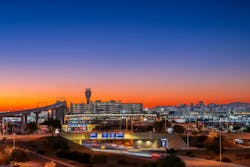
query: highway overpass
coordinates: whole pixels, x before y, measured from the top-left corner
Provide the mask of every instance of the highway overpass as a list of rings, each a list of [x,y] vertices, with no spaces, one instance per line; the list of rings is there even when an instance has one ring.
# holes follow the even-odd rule
[[[65,114],[67,111],[67,106],[66,101],[57,101],[56,103],[46,106],[38,108],[23,110],[12,112],[4,112],[0,113],[0,122],[2,122],[3,118],[8,117],[20,117],[21,119],[21,123],[24,124],[28,123],[27,118],[31,113],[35,114],[35,122],[38,122],[39,114],[42,112],[47,112],[49,118],[59,119],[62,122],[60,123],[64,123],[64,118]]]
[[[95,140],[99,141],[112,140],[130,140],[134,147],[156,148],[161,147],[161,140],[163,139],[167,139],[168,141],[168,147],[171,148],[176,148],[180,149],[186,147],[186,145],[182,138],[177,134],[162,133],[144,132],[135,132],[137,133],[121,131],[99,132],[96,132],[92,131],[94,132],[76,133],[62,133],[61,136],[67,139],[77,143],[81,145],[84,140]]]

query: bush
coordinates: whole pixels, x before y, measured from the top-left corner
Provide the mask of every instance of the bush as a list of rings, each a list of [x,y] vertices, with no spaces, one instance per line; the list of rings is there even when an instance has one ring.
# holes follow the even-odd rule
[[[207,136],[197,136],[197,142],[202,143],[206,141],[207,140]]]
[[[68,142],[64,140],[64,139],[59,136],[50,136],[52,137],[48,137],[46,142],[45,144],[50,148],[52,148],[56,150],[68,150],[69,148]]]
[[[25,132],[29,134],[33,134],[34,132],[38,130],[38,126],[37,123],[33,123],[35,122],[31,123],[28,123],[25,128]]]
[[[232,160],[226,157],[223,157],[222,160],[222,162],[232,162]]]
[[[56,163],[52,161],[50,162],[46,162],[44,167],[56,167]]]
[[[69,148],[68,143],[64,140],[57,140],[59,141],[55,142],[54,147],[56,149],[68,150]]]
[[[138,166],[138,164],[133,162],[131,162],[126,159],[120,159],[118,162],[119,165],[123,165],[134,166]]]
[[[186,154],[188,156],[192,155],[192,152],[191,151],[187,151]]]
[[[171,149],[167,149],[167,153],[169,154],[173,154],[177,152],[176,149],[172,148]]]
[[[56,155],[59,157],[75,161],[82,163],[89,163],[90,161],[90,156],[91,158],[90,154],[78,152],[78,151],[71,152],[67,151],[59,151]]]
[[[142,165],[144,166],[141,167],[157,167],[157,163],[153,162],[149,162]]]
[[[29,159],[27,153],[23,150],[18,148],[14,148],[16,149],[12,150],[12,152],[10,156],[9,162],[13,161],[18,162],[27,162]]]
[[[184,133],[186,131],[185,127],[184,127],[180,125],[174,125],[173,130],[174,128],[174,132],[179,133]]]
[[[172,155],[165,157],[164,158],[159,160],[158,163],[157,167],[185,167],[185,165],[184,161],[182,161],[179,157]]]
[[[94,155],[92,159],[92,162],[95,163],[99,164],[102,163],[104,164],[107,163],[107,156],[106,155],[98,154],[96,155]]]
[[[43,155],[45,155],[45,151],[43,150],[37,150],[37,153]]]
[[[30,164],[28,164],[24,162],[11,162],[10,165],[12,167],[34,167]]]

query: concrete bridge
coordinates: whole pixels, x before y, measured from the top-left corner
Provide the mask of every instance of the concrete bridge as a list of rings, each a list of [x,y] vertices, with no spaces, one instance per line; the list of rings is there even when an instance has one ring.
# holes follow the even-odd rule
[[[26,124],[27,122],[27,117],[32,113],[36,114],[35,115],[35,119],[38,124],[38,117],[40,113],[45,111],[46,112],[48,113],[48,118],[51,118],[58,119],[62,122],[60,123],[64,123],[64,117],[67,110],[67,108],[66,101],[59,101],[55,103],[54,104],[38,108],[30,109],[26,110],[22,110],[13,112],[8,112],[0,113],[0,122],[2,122],[2,119],[5,117],[19,117],[21,118],[21,122],[22,124]]]
[[[82,145],[82,141],[87,140],[96,140],[100,141],[111,140],[129,140],[135,147],[156,148],[161,147],[161,139],[167,139],[168,141],[168,148],[176,148],[180,149],[186,147],[186,144],[181,137],[177,134],[162,133],[144,132],[135,132],[137,133],[120,131],[102,132],[96,132],[92,131],[94,132],[76,133],[62,133],[61,136],[67,139]]]

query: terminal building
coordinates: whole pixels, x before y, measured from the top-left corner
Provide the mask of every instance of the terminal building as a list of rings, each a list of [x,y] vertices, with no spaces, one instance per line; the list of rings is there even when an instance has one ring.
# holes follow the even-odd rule
[[[123,103],[119,101],[112,100],[105,102],[99,101],[101,100],[96,100],[95,102],[91,102],[90,100],[91,96],[91,89],[89,88],[87,88],[85,92],[86,99],[86,103],[71,103],[70,106],[70,114],[115,114],[128,113],[133,114],[133,113],[137,114],[142,113],[143,109],[143,104],[141,103]]]
[[[105,102],[99,101],[99,100],[88,104],[86,103],[82,103],[74,104],[76,103],[71,103],[70,108],[70,114],[82,114],[86,113],[91,114],[89,113],[96,114],[109,114],[128,113],[142,113],[143,109],[143,104],[141,103],[122,103],[118,101],[113,101],[113,100]]]
[[[95,121],[95,123],[97,119],[103,121],[110,121],[126,119],[132,118],[134,119],[137,117],[142,117],[144,113],[143,112],[143,104],[141,103],[123,103],[119,101],[112,100],[104,102],[99,100],[97,100],[94,102],[90,101],[92,92],[90,88],[87,88],[85,92],[86,102],[87,103],[71,103],[69,112],[65,117],[65,119],[67,123],[65,129],[67,132],[71,131],[75,132],[76,131],[80,132],[83,131],[90,131],[90,128],[88,128],[89,123]]]

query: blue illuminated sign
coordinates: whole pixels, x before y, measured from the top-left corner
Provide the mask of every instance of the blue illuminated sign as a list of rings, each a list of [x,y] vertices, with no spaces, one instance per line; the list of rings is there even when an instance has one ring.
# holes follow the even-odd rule
[[[109,136],[109,138],[114,139],[112,138],[116,138],[116,133],[110,133]]]
[[[90,139],[97,139],[98,133],[91,133],[90,135]]]
[[[102,133],[102,138],[108,138],[109,137],[109,133]]]
[[[161,146],[167,148],[168,148],[168,139],[161,139]]]
[[[68,127],[78,127],[78,124],[70,123],[69,122]]]
[[[124,133],[116,133],[116,138],[120,139],[123,138],[124,138]]]

